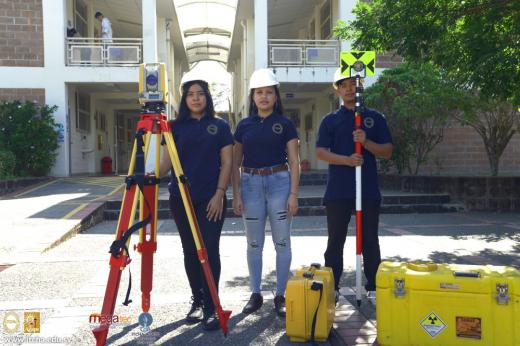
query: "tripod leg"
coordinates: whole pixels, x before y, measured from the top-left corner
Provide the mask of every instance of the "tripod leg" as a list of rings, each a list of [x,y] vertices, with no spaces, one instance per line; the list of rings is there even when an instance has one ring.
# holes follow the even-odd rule
[[[140,240],[137,249],[141,254],[141,281],[142,303],[142,311],[147,312],[150,310],[151,300],[150,294],[152,289],[153,277],[153,257],[157,247],[156,235],[157,219],[158,191],[160,185],[154,184],[145,183],[144,190],[144,194],[141,196],[140,221],[150,216],[150,223],[140,230]],[[155,139],[155,148],[155,172],[159,173],[160,157],[160,133],[146,136],[146,148],[150,147],[151,138]],[[145,175],[145,182],[151,179],[155,180],[155,176],[151,175]],[[144,201],[154,201],[150,205]]]
[[[111,319],[113,315],[122,272],[128,263],[128,254],[123,251],[118,258],[111,256],[109,264],[110,268],[109,275],[104,298],[101,314],[101,324],[93,330],[94,335],[96,339],[96,345],[101,346],[105,345]],[[137,194],[137,186],[133,185],[129,190],[125,191],[116,234],[116,239],[121,238],[122,233],[132,224],[136,209]]]
[[[227,335],[228,329],[227,322],[231,314],[231,311],[224,311],[221,306],[214,279],[209,263],[207,253],[200,231],[191,200],[189,192],[178,156],[174,140],[171,132],[165,132],[163,133],[165,139],[170,157],[177,179],[177,181],[192,233],[200,262],[203,270],[218,317],[220,326],[225,336]]]
[[[101,322],[99,326],[92,331],[96,339],[96,345],[101,346],[105,345],[110,325],[109,321],[113,315],[115,307],[122,272],[129,262],[128,254],[123,251],[118,258],[111,255],[109,262],[110,267],[108,280],[105,292],[101,313]],[[115,238],[116,240],[121,238],[124,231],[128,229],[133,222],[137,206],[137,196],[138,192],[137,185],[133,184],[130,188],[125,190],[123,194],[123,200],[120,211]],[[129,176],[133,174],[135,163],[135,157],[137,144],[134,142],[128,174]],[[128,247],[128,243],[125,245]]]

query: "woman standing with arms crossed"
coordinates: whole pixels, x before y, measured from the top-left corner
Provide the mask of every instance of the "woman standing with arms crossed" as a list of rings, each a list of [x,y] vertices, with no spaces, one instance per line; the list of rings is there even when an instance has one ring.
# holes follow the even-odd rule
[[[229,181],[232,165],[232,152],[233,140],[229,125],[225,120],[215,116],[213,102],[207,82],[192,76],[188,72],[181,81],[182,95],[177,118],[170,123],[183,171],[189,182],[190,194],[200,231],[207,250],[208,258],[217,289],[219,280],[221,267],[220,263],[219,244],[227,202],[225,194]],[[172,175],[169,186],[170,196],[170,207],[182,242],[185,269],[192,292],[192,306],[186,317],[187,323],[196,323],[202,321],[204,330],[217,330],[219,326],[211,296],[198,257],[192,234],[178,187],[175,175]],[[161,176],[167,173],[172,166],[168,152],[165,150],[161,166]]]
[[[250,80],[249,116],[238,123],[235,135],[235,144],[233,152],[233,207],[235,214],[243,216],[247,238],[247,258],[250,277],[250,286],[252,293],[249,301],[243,309],[243,313],[248,314],[257,310],[263,305],[263,298],[261,294],[262,256],[265,237],[265,224],[268,216],[270,222],[273,242],[276,250],[276,266],[277,280],[276,295],[274,299],[275,310],[279,316],[285,316],[285,291],[290,269],[291,257],[290,229],[292,217],[296,214],[298,206],[297,199],[300,172],[299,167],[298,140],[296,129],[293,123],[284,115],[277,81],[272,71],[267,69],[260,69],[253,73]],[[240,175],[240,166],[242,166],[242,175]]]

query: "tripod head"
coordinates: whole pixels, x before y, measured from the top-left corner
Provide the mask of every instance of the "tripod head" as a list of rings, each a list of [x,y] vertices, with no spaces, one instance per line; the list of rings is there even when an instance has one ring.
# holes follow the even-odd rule
[[[144,63],[140,65],[139,74],[139,101],[143,106],[143,111],[146,113],[163,113],[169,101],[168,80],[167,82],[166,68],[164,63]]]

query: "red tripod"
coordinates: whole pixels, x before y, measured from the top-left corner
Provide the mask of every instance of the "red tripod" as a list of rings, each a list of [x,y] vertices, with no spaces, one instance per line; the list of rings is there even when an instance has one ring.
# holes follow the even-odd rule
[[[188,190],[187,180],[182,171],[173,137],[163,112],[165,106],[158,104],[146,104],[137,127],[137,131],[133,149],[120,213],[118,221],[115,240],[110,248],[110,270],[107,284],[100,318],[101,322],[99,326],[93,330],[97,346],[105,346],[111,319],[113,315],[122,272],[130,260],[128,248],[131,234],[139,229],[139,242],[135,248],[142,255],[141,268],[141,277],[142,307],[143,312],[148,312],[150,308],[150,293],[152,289],[153,269],[153,256],[157,248],[156,231],[159,181],[158,176],[160,161],[161,138],[164,138],[173,166],[199,257],[223,333],[227,335],[228,329],[227,324],[231,311],[224,311],[221,306],[213,276],[210,268],[206,250],[199,229]],[[155,174],[145,174],[146,155],[153,144],[155,148]],[[140,210],[139,222],[133,224],[138,195]],[[124,305],[130,303],[128,290]]]

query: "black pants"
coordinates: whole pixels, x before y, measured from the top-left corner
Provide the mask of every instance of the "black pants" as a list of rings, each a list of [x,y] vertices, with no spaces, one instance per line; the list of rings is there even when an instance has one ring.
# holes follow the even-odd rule
[[[192,292],[193,298],[203,300],[204,304],[204,309],[209,313],[214,312],[214,306],[199,258],[197,252],[193,237],[186,215],[183,203],[180,198],[170,198],[170,206],[174,220],[177,226],[181,240],[184,256],[184,263],[185,269]],[[224,221],[224,216],[227,205],[227,199],[224,197],[223,212],[223,218],[215,222],[208,220],[206,216],[206,210],[209,200],[193,202],[193,205],[204,244],[207,250],[208,258],[217,289],[218,289],[221,267],[219,249],[219,245],[221,233]]]
[[[326,251],[324,255],[325,259],[325,265],[332,268],[335,281],[335,289],[339,290],[339,283],[343,270],[343,251],[346,238],[348,225],[350,221],[352,213],[355,209],[355,200],[340,200],[336,201],[328,201],[326,205],[328,236],[328,242]],[[378,236],[378,226],[381,200],[362,200],[362,250],[364,273],[367,280],[365,287],[367,291],[373,291],[376,287],[375,279],[378,267],[381,261],[380,250]]]

